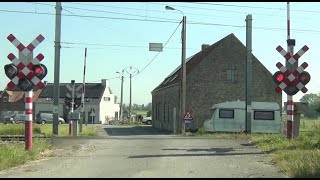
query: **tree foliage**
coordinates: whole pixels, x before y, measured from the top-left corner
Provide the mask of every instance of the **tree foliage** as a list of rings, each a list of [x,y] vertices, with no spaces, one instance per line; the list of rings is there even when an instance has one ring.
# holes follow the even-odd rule
[[[311,93],[303,96],[300,100],[302,102],[306,102],[310,103],[307,105],[309,106],[308,110],[304,113],[305,117],[312,118],[318,118],[320,115],[320,94],[317,94]]]

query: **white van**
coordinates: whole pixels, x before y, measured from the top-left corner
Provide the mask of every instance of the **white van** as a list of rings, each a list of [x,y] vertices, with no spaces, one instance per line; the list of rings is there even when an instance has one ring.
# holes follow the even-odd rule
[[[241,132],[245,131],[246,110],[245,107],[246,103],[243,101],[233,101],[231,102],[225,102],[213,105],[211,108],[213,112],[212,117],[204,122],[204,130],[208,132]],[[251,104],[251,133],[280,133],[281,128],[280,107],[278,103],[272,102],[254,102],[254,100]]]

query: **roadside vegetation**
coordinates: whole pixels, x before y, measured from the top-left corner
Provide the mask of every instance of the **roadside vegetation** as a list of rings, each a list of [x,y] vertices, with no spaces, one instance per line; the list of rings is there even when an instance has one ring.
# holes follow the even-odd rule
[[[144,117],[147,117],[148,113],[148,111],[142,110],[132,110],[132,114],[140,115]]]
[[[125,120],[127,121],[113,121],[112,124],[115,125],[119,125],[128,126],[126,125],[135,126],[144,125],[142,122],[138,121],[133,121],[135,122],[131,121]]]
[[[52,147],[50,140],[47,139],[33,138],[32,150],[28,151],[25,150],[25,143],[23,142],[0,142],[0,171],[6,169],[17,166],[22,165],[28,162],[28,161],[32,161],[45,158],[46,156],[47,158],[49,154],[47,154]]]
[[[138,121],[133,121],[135,122],[131,121],[127,121],[129,122],[126,124],[131,125],[144,125],[142,122]]]
[[[286,138],[286,133],[274,134],[257,134],[235,133],[205,133],[201,127],[196,133],[185,133],[184,136],[205,136],[222,137],[245,138],[249,140],[253,144],[266,153],[271,155],[279,168],[290,177],[294,178],[309,177],[320,177],[320,120],[312,119],[302,118],[300,124],[300,134],[298,138],[292,139],[290,140]],[[286,117],[283,117],[284,122],[283,129],[286,130]]]
[[[0,135],[24,135],[24,124],[6,124],[0,126]],[[53,125],[51,124],[44,124],[46,125],[38,124],[33,124],[33,135],[39,134],[38,135],[52,136],[53,129]],[[79,132],[78,135],[81,136],[97,136],[97,132],[95,130],[91,125],[87,125],[87,127],[84,123],[83,126],[82,132]],[[63,124],[58,126],[58,136],[68,136],[69,134],[69,124]]]
[[[32,149],[33,150],[25,151],[25,145],[24,141],[0,141],[0,171],[6,169],[17,166],[22,165],[30,161],[32,161],[45,158],[50,156],[50,151],[52,148],[51,139],[49,138],[33,138]],[[24,135],[24,124],[0,124],[0,135]],[[51,137],[53,128],[51,124],[39,125],[41,124],[33,124],[33,135],[43,135],[49,137]],[[97,136],[96,130],[90,125],[86,126],[83,123],[83,128],[81,133],[78,133],[78,136]],[[69,136],[69,124],[63,124],[58,126],[58,136]]]

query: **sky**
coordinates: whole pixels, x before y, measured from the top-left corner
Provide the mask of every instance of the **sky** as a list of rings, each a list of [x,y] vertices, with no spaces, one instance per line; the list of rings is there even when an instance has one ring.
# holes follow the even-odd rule
[[[62,2],[60,67],[60,83],[69,83],[72,79],[77,83],[82,83],[85,54],[85,48],[87,48],[86,64],[86,83],[97,83],[104,79],[108,79],[110,88],[120,102],[121,81],[119,72],[123,72],[124,79],[123,92],[123,103],[129,104],[130,82],[128,74],[132,74],[132,104],[147,104],[152,102],[151,92],[173,71],[181,64],[181,24],[182,16],[185,15],[187,20],[186,31],[186,56],[190,57],[200,51],[202,44],[212,44],[232,33],[245,45],[246,37],[245,19],[248,14],[252,14],[252,52],[272,74],[279,70],[276,66],[277,61],[285,65],[285,60],[275,48],[280,45],[287,50],[287,2],[281,2],[152,2]],[[11,52],[18,56],[18,49],[7,40],[7,35],[12,34],[26,46],[40,34],[46,39],[34,49],[34,57],[41,52],[44,56],[42,63],[48,67],[48,74],[43,80],[53,83],[54,79],[55,2],[0,2],[0,20],[1,24],[0,35],[0,66],[11,63],[7,56]],[[310,48],[299,60],[299,65],[306,61],[309,66],[304,70],[310,73],[311,81],[305,86],[309,89],[307,93],[320,93],[320,73],[319,69],[320,31],[320,2],[290,2],[290,30],[291,38],[296,40],[295,53],[305,45]],[[4,89],[9,81],[2,68],[0,72],[0,89]],[[163,43],[163,52],[149,51],[149,43]],[[301,91],[294,96],[293,100],[298,102],[303,95]],[[177,10],[166,10],[164,6],[171,6]],[[283,101],[286,101],[286,94],[283,94]]]

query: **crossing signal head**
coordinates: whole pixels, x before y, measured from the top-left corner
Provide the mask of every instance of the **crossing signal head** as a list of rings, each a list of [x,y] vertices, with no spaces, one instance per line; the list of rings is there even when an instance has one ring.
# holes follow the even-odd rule
[[[30,91],[32,90],[34,85],[33,84],[30,80],[26,78],[23,78],[19,80],[18,87],[23,91]]]
[[[285,86],[284,91],[287,95],[292,96],[299,92],[299,89],[296,87],[297,86],[292,83],[290,84],[286,87]]]
[[[284,73],[280,72],[282,71],[278,71],[273,75],[273,79],[275,83],[280,84],[284,81],[285,77]]]
[[[299,82],[300,82],[304,85],[305,85],[310,81],[310,77],[311,78],[309,73],[305,71],[304,71],[300,73],[298,77]]]
[[[6,75],[9,79],[13,79],[18,73],[18,68],[13,64],[8,64],[4,66],[5,73]]]
[[[33,72],[35,76],[37,76],[40,80],[44,78],[47,74],[47,69],[45,65],[41,64],[36,64],[38,65],[34,65],[32,69]]]
[[[74,98],[74,107],[73,105],[74,109],[75,110],[81,106],[81,98]],[[66,106],[69,108],[71,107],[71,98],[66,98],[65,101]]]
[[[81,98],[75,98],[75,104],[74,109],[76,109],[81,106]]]

